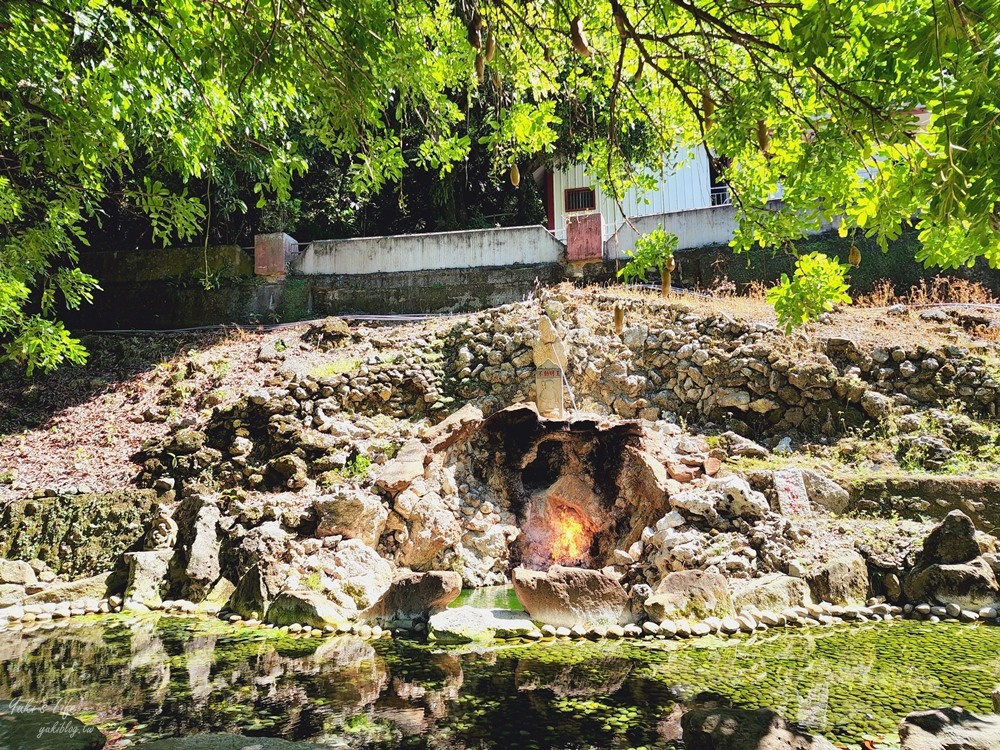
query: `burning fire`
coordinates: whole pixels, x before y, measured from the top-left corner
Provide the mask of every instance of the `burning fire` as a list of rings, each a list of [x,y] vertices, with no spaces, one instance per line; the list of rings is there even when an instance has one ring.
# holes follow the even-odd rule
[[[553,530],[553,538],[551,552],[553,560],[557,562],[577,561],[589,551],[590,535],[580,514],[572,508],[560,505],[556,505],[552,510],[551,517],[551,523]]]

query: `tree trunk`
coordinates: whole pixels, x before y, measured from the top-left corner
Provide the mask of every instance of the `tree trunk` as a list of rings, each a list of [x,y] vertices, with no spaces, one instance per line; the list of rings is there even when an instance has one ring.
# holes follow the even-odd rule
[[[661,283],[662,287],[661,291],[661,295],[665,297],[669,296],[671,292],[671,281],[672,273],[668,266],[664,265],[661,269]]]

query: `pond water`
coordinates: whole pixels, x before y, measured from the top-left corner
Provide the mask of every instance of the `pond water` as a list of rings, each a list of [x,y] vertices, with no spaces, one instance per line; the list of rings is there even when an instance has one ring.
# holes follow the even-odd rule
[[[235,629],[214,620],[149,615],[141,617],[78,618],[55,630],[0,634],[0,698],[52,706],[132,741],[213,731],[304,740],[329,747],[382,748],[671,748],[682,701],[705,689],[723,693],[745,707],[772,707],[789,719],[853,747],[868,737],[893,736],[900,718],[913,709],[958,704],[978,713],[991,711],[990,691],[1000,680],[1000,628],[913,622],[775,632],[725,639],[709,637],[687,641],[583,642],[558,641],[483,649],[442,649],[407,640],[363,641],[353,637],[299,640],[267,630]]]

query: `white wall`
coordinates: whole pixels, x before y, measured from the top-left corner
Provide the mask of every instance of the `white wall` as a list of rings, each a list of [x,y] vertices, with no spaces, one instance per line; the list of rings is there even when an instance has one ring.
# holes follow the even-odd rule
[[[289,270],[306,275],[387,273],[441,269],[508,266],[516,264],[539,264],[559,262],[564,254],[564,245],[553,238],[545,227],[534,226],[349,239],[345,240],[326,240],[310,243],[291,265]]]
[[[587,176],[583,165],[579,163],[567,164],[553,171],[554,234],[560,240],[565,242],[566,232],[565,190],[575,188],[594,187],[596,206],[603,216],[605,240],[609,239],[623,222],[622,209],[628,217],[666,214],[711,206],[709,162],[704,148],[696,148],[679,163],[665,164],[659,179],[660,184],[657,190],[645,193],[630,188],[622,197],[620,210],[616,201],[598,188],[591,177]]]
[[[675,234],[678,238],[678,249],[689,249],[713,245],[724,245],[730,243],[737,228],[736,209],[731,204],[658,215],[637,217],[631,221],[632,225],[624,224],[605,242],[605,257],[610,260],[626,258],[625,251],[634,250],[637,237],[655,230],[660,223],[666,232]],[[832,222],[823,222],[818,232],[828,231],[839,226],[839,219]],[[768,205],[777,210],[781,205],[781,200],[773,199]]]

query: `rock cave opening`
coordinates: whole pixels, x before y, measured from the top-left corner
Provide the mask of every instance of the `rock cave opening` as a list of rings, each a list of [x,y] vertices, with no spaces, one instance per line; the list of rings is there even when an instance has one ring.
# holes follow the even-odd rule
[[[624,506],[620,501],[622,472],[627,447],[638,443],[639,434],[633,424],[602,424],[594,420],[543,420],[532,409],[514,409],[498,413],[487,420],[483,430],[486,446],[477,469],[499,497],[497,502],[510,511],[521,534],[511,544],[510,565],[544,570],[554,564],[577,567],[599,568],[609,564],[611,555],[629,525]]]

